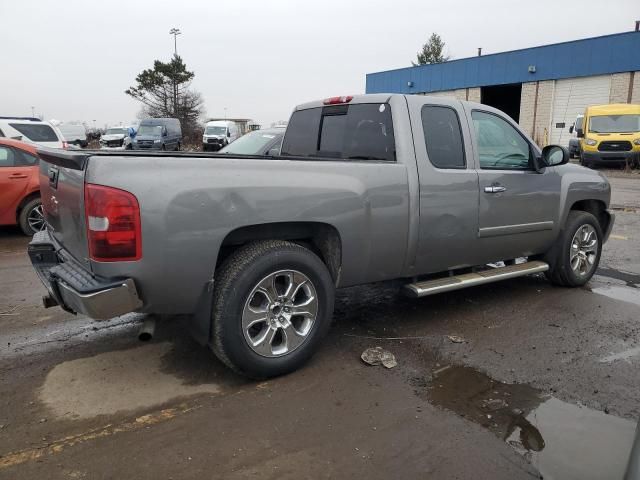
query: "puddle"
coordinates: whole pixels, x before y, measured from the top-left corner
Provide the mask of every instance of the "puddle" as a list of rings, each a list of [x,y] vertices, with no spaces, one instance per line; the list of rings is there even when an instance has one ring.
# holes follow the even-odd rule
[[[210,383],[196,385],[186,384],[180,378],[162,371],[163,357],[171,352],[173,347],[172,343],[151,344],[127,350],[109,352],[86,358],[77,359],[59,364],[48,374],[40,393],[40,400],[51,409],[56,416],[74,419],[114,413],[125,410],[133,410],[161,404],[177,397],[203,393],[217,393],[221,390],[218,385]]]
[[[591,292],[606,296],[613,299],[640,305],[640,289],[627,286],[615,285],[604,286],[591,288]]]
[[[624,360],[630,363],[630,361],[632,358],[640,355],[640,347],[634,347],[618,353],[609,355],[599,360],[602,363],[610,363],[619,360]]]
[[[527,385],[501,383],[471,368],[453,366],[437,371],[428,389],[428,398],[431,403],[452,411],[488,429],[521,454],[540,471],[544,479],[584,479],[623,478],[633,440],[636,426],[634,422],[587,408],[563,402],[553,397],[543,395],[537,390]]]

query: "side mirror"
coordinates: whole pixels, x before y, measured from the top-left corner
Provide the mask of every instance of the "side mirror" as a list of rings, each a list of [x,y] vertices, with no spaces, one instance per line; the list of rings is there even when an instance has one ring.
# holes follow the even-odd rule
[[[573,133],[574,129],[574,125],[571,125],[569,128],[569,133]]]
[[[541,159],[544,166],[557,166],[569,163],[569,155],[568,150],[564,147],[557,145],[548,145],[542,149]]]
[[[167,128],[163,129],[162,134],[163,137],[166,137],[168,133],[167,134],[167,129],[165,129]]]
[[[230,138],[231,136],[231,134],[228,130],[227,135],[227,137]]]
[[[577,137],[582,138],[584,137],[584,132],[582,128],[576,128]]]
[[[279,156],[280,154],[280,147],[271,147],[273,148],[269,149],[266,155],[269,156]]]

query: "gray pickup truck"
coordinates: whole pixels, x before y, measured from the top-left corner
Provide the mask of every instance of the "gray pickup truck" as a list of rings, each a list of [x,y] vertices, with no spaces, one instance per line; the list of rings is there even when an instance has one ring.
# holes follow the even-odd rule
[[[419,297],[543,271],[553,283],[569,287],[584,285],[594,273],[614,219],[609,207],[610,186],[603,174],[569,163],[566,149],[556,146],[538,147],[508,116],[488,106],[438,97],[378,94],[332,98],[298,106],[292,114],[278,157],[185,153],[93,152],[41,150],[41,192],[48,228],[33,238],[28,250],[34,266],[49,291],[44,303],[101,320],[133,311],[160,314],[188,314],[194,338],[209,346],[222,361],[240,373],[257,378],[284,374],[297,368],[313,354],[331,324],[335,288],[395,279],[407,295]]]

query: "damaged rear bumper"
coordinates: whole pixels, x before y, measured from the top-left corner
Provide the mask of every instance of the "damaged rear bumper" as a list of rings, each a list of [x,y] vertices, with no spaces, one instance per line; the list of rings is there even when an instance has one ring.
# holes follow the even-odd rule
[[[95,319],[104,320],[140,309],[143,304],[139,296],[133,279],[127,278],[109,279],[95,276],[81,265],[66,255],[61,255],[61,250],[56,246],[46,230],[35,234],[28,247],[28,253],[34,268],[50,295],[44,299],[45,308],[57,305],[70,312],[83,314]]]

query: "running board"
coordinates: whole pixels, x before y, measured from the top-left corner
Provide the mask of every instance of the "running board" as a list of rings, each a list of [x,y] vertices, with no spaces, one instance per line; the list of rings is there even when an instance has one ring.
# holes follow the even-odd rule
[[[473,273],[464,274],[409,284],[404,286],[404,293],[412,297],[421,297],[440,293],[513,278],[535,273],[544,272],[550,268],[547,263],[540,261],[531,261],[525,263],[490,269]]]

